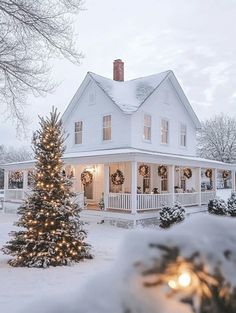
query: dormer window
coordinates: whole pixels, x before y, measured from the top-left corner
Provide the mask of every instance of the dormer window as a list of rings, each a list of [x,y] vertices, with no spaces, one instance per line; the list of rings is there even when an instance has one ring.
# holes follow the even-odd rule
[[[105,115],[107,116],[103,116],[103,141],[111,140],[111,115]]]
[[[164,119],[162,119],[161,122],[161,143],[164,144],[168,144],[169,140],[169,124],[168,120]]]
[[[151,116],[147,114],[145,114],[144,117],[144,122],[143,135],[143,139],[147,141],[151,141]]]
[[[180,128],[180,144],[182,147],[186,147],[187,141],[187,129],[186,125],[181,123]]]
[[[83,126],[83,122],[81,121],[77,122],[75,122],[75,144],[82,144],[82,136]]]

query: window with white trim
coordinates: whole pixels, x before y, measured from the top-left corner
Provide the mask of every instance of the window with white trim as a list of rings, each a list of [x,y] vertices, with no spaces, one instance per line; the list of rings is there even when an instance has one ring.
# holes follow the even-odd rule
[[[103,141],[110,140],[111,140],[111,115],[105,115],[107,116],[103,116]]]
[[[83,122],[81,121],[77,122],[75,122],[75,144],[82,144],[82,138],[83,126]]]
[[[147,114],[145,114],[144,117],[144,124],[143,135],[143,139],[149,141],[151,140],[151,116]]]
[[[186,147],[187,141],[187,129],[186,125],[181,123],[180,128],[180,144],[182,147]]]
[[[161,122],[161,143],[164,144],[168,144],[169,140],[169,124],[168,120],[164,119],[162,119]]]

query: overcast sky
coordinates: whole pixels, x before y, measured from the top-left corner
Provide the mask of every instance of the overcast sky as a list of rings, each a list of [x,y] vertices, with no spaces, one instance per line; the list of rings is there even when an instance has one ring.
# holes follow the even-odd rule
[[[125,63],[125,80],[156,73],[170,69],[174,71],[196,113],[201,120],[222,112],[236,116],[236,21],[236,0],[115,0],[87,0],[85,4],[86,10],[82,11],[78,17],[75,26],[78,45],[85,55],[80,67],[59,59],[55,63],[52,72],[52,79],[60,83],[53,94],[40,98],[29,98],[29,105],[26,109],[30,122],[29,127],[29,138],[16,139],[16,132],[12,123],[1,118],[0,133],[0,144],[12,146],[26,145],[30,143],[32,130],[37,128],[37,114],[44,115],[48,113],[53,105],[58,107],[62,114],[88,71],[112,78],[112,61],[117,58],[122,58]]]

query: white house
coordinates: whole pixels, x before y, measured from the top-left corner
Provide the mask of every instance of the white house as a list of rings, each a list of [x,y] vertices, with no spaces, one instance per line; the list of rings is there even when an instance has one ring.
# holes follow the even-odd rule
[[[65,168],[66,173],[73,176],[74,183],[73,187],[75,192],[85,197],[88,209],[98,210],[100,199],[104,198],[105,209],[99,213],[109,217],[115,215],[130,218],[151,217],[164,203],[171,204],[177,201],[186,206],[193,206],[206,204],[215,196],[216,188],[226,187],[235,190],[235,169],[232,165],[196,157],[196,132],[200,127],[200,123],[173,72],[168,71],[127,81],[124,81],[124,63],[119,59],[113,62],[113,80],[93,73],[88,72],[62,117],[65,130],[69,135],[66,142],[66,151],[64,156]],[[6,208],[24,198],[25,194],[29,189],[29,182],[30,174],[34,166],[34,160],[11,164],[6,164],[2,166],[5,170],[4,202]]]

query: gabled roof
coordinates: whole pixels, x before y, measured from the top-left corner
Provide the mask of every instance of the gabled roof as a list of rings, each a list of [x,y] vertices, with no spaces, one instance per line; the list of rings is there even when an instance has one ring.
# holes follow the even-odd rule
[[[197,129],[201,128],[200,122],[187,98],[184,93],[174,74],[171,70],[160,73],[126,81],[116,81],[99,75],[91,72],[88,72],[86,76],[64,113],[62,117],[64,122],[70,115],[83,92],[88,85],[91,79],[121,111],[126,114],[132,114],[138,110],[142,105],[154,92],[159,90],[163,82],[167,79],[169,79],[179,98],[182,103],[190,116],[194,124]]]
[[[92,78],[95,82],[105,93],[123,112],[127,114],[131,114],[137,111],[147,99],[151,96],[153,92],[159,89],[164,81],[169,78],[180,100],[189,114],[194,124],[197,129],[201,128],[201,124],[192,107],[184,93],[179,83],[174,74],[171,70],[170,70],[156,74],[127,81],[116,81],[99,75],[91,72],[87,72]]]
[[[137,110],[141,105],[151,94],[165,79],[171,71],[166,71],[161,73],[160,73],[127,81],[115,81],[111,79],[104,77],[94,73],[88,72],[97,84],[112,100],[124,113],[131,114]]]

